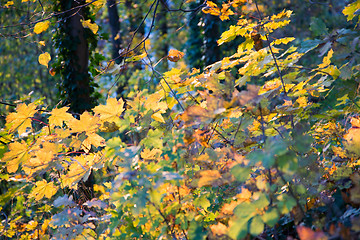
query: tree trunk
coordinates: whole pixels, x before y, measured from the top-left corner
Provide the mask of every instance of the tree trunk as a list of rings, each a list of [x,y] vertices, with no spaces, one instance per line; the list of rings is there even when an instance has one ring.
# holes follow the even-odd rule
[[[203,41],[204,41],[201,27],[199,25],[200,20],[200,16],[199,12],[194,12],[189,15],[188,22],[188,28],[189,26],[188,34],[188,38],[186,44],[187,53],[186,55],[188,62],[190,66],[198,69],[202,69],[203,67],[203,63],[202,59],[203,53]],[[196,7],[200,4],[197,0],[196,2],[192,2],[189,6],[191,9]]]
[[[95,105],[95,98],[91,97],[94,90],[92,86],[88,68],[89,60],[89,45],[86,36],[86,32],[81,23],[81,19],[86,19],[84,12],[86,8],[75,8],[85,4],[85,0],[81,0],[77,1],[73,0],[62,0],[60,3],[60,11],[65,11],[65,13],[60,15],[61,16],[60,31],[63,39],[60,40],[59,49],[60,54],[64,58],[61,74],[62,72],[62,83],[61,90],[62,96],[65,101],[65,104],[70,104],[70,109],[72,112],[81,113],[92,109]]]
[[[123,61],[119,54],[121,41],[120,34],[120,24],[117,6],[116,0],[108,0],[107,3],[108,12],[109,16],[109,22],[111,31],[112,51],[112,57],[118,65],[119,64]]]
[[[204,15],[204,48],[205,64],[206,66],[220,60],[220,50],[217,41],[220,37],[219,27],[221,23],[221,22],[218,16],[214,16],[209,14]]]
[[[157,46],[155,55],[156,55],[157,60],[163,58],[162,62],[158,65],[157,69],[161,72],[164,72],[168,70],[168,62],[166,58],[164,58],[168,54],[169,48],[168,35],[167,37],[168,32],[167,15],[167,10],[164,4],[166,4],[166,0],[164,0],[165,1],[162,1],[157,10],[156,17],[156,25],[158,30],[156,35],[159,37],[157,41]]]
[[[86,0],[62,0],[58,1],[57,10],[64,13],[59,15],[59,28],[58,35],[55,40],[59,51],[60,70],[62,81],[60,88],[61,96],[65,105],[70,105],[70,111],[81,114],[85,111],[90,111],[96,104],[96,98],[92,96],[94,91],[94,84],[89,73],[89,57],[90,53],[88,40],[92,33],[89,29],[84,29],[80,19],[87,20],[89,15],[87,7],[78,7],[85,4]],[[93,191],[94,178],[92,172],[88,179],[79,183],[79,188],[74,194],[74,199],[80,204],[94,197]]]

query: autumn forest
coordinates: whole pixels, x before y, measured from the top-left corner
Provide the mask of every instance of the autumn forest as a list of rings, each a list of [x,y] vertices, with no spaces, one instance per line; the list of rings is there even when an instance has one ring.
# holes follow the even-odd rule
[[[0,239],[59,239],[232,240],[358,240],[360,236],[360,0],[84,0],[0,0]]]

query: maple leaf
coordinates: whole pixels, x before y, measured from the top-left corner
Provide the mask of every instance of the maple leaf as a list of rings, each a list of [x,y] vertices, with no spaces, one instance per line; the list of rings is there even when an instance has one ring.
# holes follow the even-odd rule
[[[121,115],[124,110],[123,105],[124,107],[124,102],[122,99],[116,100],[116,98],[111,98],[107,99],[106,105],[102,105],[96,106],[93,110],[94,112],[100,116],[100,120],[104,122],[115,122],[119,119]]]
[[[40,150],[42,151],[36,151],[35,153],[35,157],[31,158],[23,164],[23,169],[26,174],[30,176],[36,172],[44,169],[48,167],[49,164],[52,160],[54,156],[54,153],[48,149],[46,148],[42,149]]]
[[[49,118],[49,124],[52,125],[58,126],[62,127],[63,126],[63,122],[66,122],[73,119],[73,116],[69,113],[67,113],[69,107],[64,107],[60,108],[56,108],[54,109],[50,112],[51,116]]]
[[[86,153],[87,152],[91,149],[91,145],[95,146],[93,147],[105,146],[105,139],[100,136],[99,135],[94,133],[89,133],[91,134],[87,134],[87,138],[83,141],[82,145],[84,146],[83,151],[84,149]]]
[[[99,127],[99,117],[95,116],[92,116],[89,112],[85,111],[80,117],[80,120],[73,118],[68,122],[69,128],[70,128],[72,133],[78,132],[81,133],[81,132],[92,133],[96,132]]]
[[[70,187],[74,189],[77,189],[77,184],[82,178],[85,182],[86,181],[90,174],[93,165],[99,162],[99,156],[94,154],[90,154],[86,155],[82,154],[84,155],[77,156],[70,158],[72,161],[68,171],[66,175],[62,175],[61,178],[61,183],[62,183],[64,187]]]
[[[47,181],[45,180],[40,181],[36,182],[36,186],[34,187],[29,195],[30,198],[34,198],[38,201],[45,197],[47,198],[51,198],[54,194],[55,195],[58,189],[59,188],[52,183],[54,182],[47,183]]]
[[[14,130],[18,130],[19,135],[25,133],[27,128],[31,128],[31,119],[37,111],[36,109],[36,105],[33,103],[29,103],[31,104],[27,105],[25,103],[19,104],[16,109],[16,112],[12,113],[9,114],[6,118],[7,125],[9,126],[10,133],[16,131]]]
[[[14,142],[9,144],[9,151],[5,153],[2,159],[0,160],[3,162],[7,162],[6,164],[7,170],[9,173],[13,173],[17,171],[19,164],[29,159],[30,155],[28,153],[29,150],[27,145],[23,140],[20,144],[20,142]]]

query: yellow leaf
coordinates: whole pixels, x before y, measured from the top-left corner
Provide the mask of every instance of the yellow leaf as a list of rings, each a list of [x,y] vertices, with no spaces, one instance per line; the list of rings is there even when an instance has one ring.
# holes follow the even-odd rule
[[[347,16],[347,21],[348,21],[352,20],[355,16],[355,12],[359,9],[360,9],[360,0],[357,0],[357,1],[346,6],[343,11],[343,14]]]
[[[73,116],[67,112],[69,108],[70,107],[64,107],[62,108],[57,108],[53,109],[50,113],[51,115],[49,118],[49,124],[52,125],[58,126],[62,127],[64,121],[66,122],[73,119]]]
[[[83,141],[83,146],[85,147],[82,149],[86,151],[84,152],[89,152],[90,148],[91,150],[91,145],[95,146],[93,147],[105,146],[105,139],[100,136],[99,135],[94,133],[89,133],[91,134],[87,134],[87,138]]]
[[[54,194],[55,195],[58,189],[58,187],[56,186],[54,186],[53,182],[47,183],[47,181],[45,180],[41,180],[43,181],[36,182],[36,187],[34,187],[29,195],[30,198],[34,198],[38,201],[45,197],[47,198],[51,198]]]
[[[7,172],[12,173],[16,172],[18,168],[20,163],[27,161],[29,159],[28,148],[27,144],[23,141],[21,143],[19,142],[13,142],[9,144],[9,151],[5,153],[2,159],[1,160],[2,162],[6,162]]]
[[[91,23],[91,22],[90,18],[89,20],[81,20],[81,22],[84,28],[88,28],[95,34],[96,34],[99,28],[99,26],[95,23]]]
[[[350,128],[347,134],[344,135],[345,142],[344,143],[345,148],[350,152],[352,152],[360,156],[360,128]]]
[[[32,230],[36,229],[37,225],[38,227],[38,222],[37,222],[33,220],[32,220],[29,222],[28,223],[25,227],[28,231],[32,231]]]
[[[141,152],[141,157],[144,159],[155,159],[161,155],[162,151],[159,149],[153,148],[155,149],[150,150],[146,148]]]
[[[49,53],[47,52],[40,54],[38,60],[40,64],[45,66],[48,67],[48,64],[51,59],[51,57]]]
[[[53,160],[54,154],[51,150],[44,146],[43,145],[43,149],[40,150],[35,152],[34,157],[31,158],[23,164],[23,169],[25,173],[29,176],[30,176],[35,173],[48,167],[50,162]]]
[[[50,21],[46,20],[48,21],[40,22],[39,22],[35,25],[34,29],[34,33],[39,34],[42,32],[46,31],[49,27],[50,25]]]
[[[300,109],[301,108],[306,107],[308,105],[307,98],[304,96],[300,97],[295,101],[299,104]]]
[[[84,155],[76,156],[71,158],[72,161],[68,171],[66,175],[62,175],[61,178],[61,182],[65,188],[67,186],[75,189],[77,188],[76,184],[82,179],[85,178],[85,179],[90,175],[91,171],[91,166],[98,160],[98,156],[97,156],[93,154],[88,154],[90,155]]]
[[[97,131],[99,127],[99,121],[100,119],[96,116],[92,116],[89,112],[85,111],[80,117],[80,120],[73,118],[68,122],[69,128],[70,128],[72,133],[78,132],[79,133],[84,132],[89,133],[93,133]]]
[[[271,44],[275,45],[286,44],[296,39],[292,37],[287,37],[285,38],[277,39]]]
[[[31,119],[37,111],[36,109],[36,105],[34,103],[30,103],[29,106],[23,103],[19,105],[18,105],[16,109],[16,112],[12,113],[9,114],[6,118],[7,126],[10,126],[10,132],[14,132],[16,129],[20,135],[24,133],[25,133],[27,128],[31,128]]]
[[[123,105],[124,107],[124,102],[122,99],[116,100],[116,98],[110,98],[108,99],[107,100],[106,105],[102,105],[96,106],[93,110],[94,112],[100,116],[100,120],[104,122],[114,122],[118,120],[124,110]]]
[[[155,112],[157,113],[152,114],[151,118],[152,118],[156,121],[164,123],[166,123],[163,117],[160,112]]]
[[[332,60],[330,60],[333,54],[333,50],[331,48],[330,50],[327,55],[327,57],[326,55],[323,59],[323,63],[319,64],[318,67],[320,68],[324,68],[330,65],[331,61]]]
[[[9,1],[3,6],[7,8],[10,6],[15,4],[14,3],[13,1]]]
[[[40,41],[38,42],[41,46],[45,46],[45,41]]]

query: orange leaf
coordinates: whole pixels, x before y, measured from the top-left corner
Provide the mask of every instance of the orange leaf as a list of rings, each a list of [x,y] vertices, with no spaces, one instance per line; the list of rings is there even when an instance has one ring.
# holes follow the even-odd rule
[[[210,228],[213,234],[216,235],[225,235],[227,232],[227,226],[219,222],[220,223],[218,223],[215,225],[211,225]]]
[[[217,170],[207,170],[200,172],[200,176],[201,176],[198,182],[198,187],[213,185],[219,185],[219,181],[221,177],[220,172]]]
[[[297,226],[296,230],[297,230],[300,240],[326,240],[329,238],[323,233],[325,232],[316,232],[307,227],[303,226]]]
[[[182,57],[183,59],[184,54],[183,52],[173,49],[172,48],[169,52],[167,57],[169,61],[176,62],[180,60]]]

